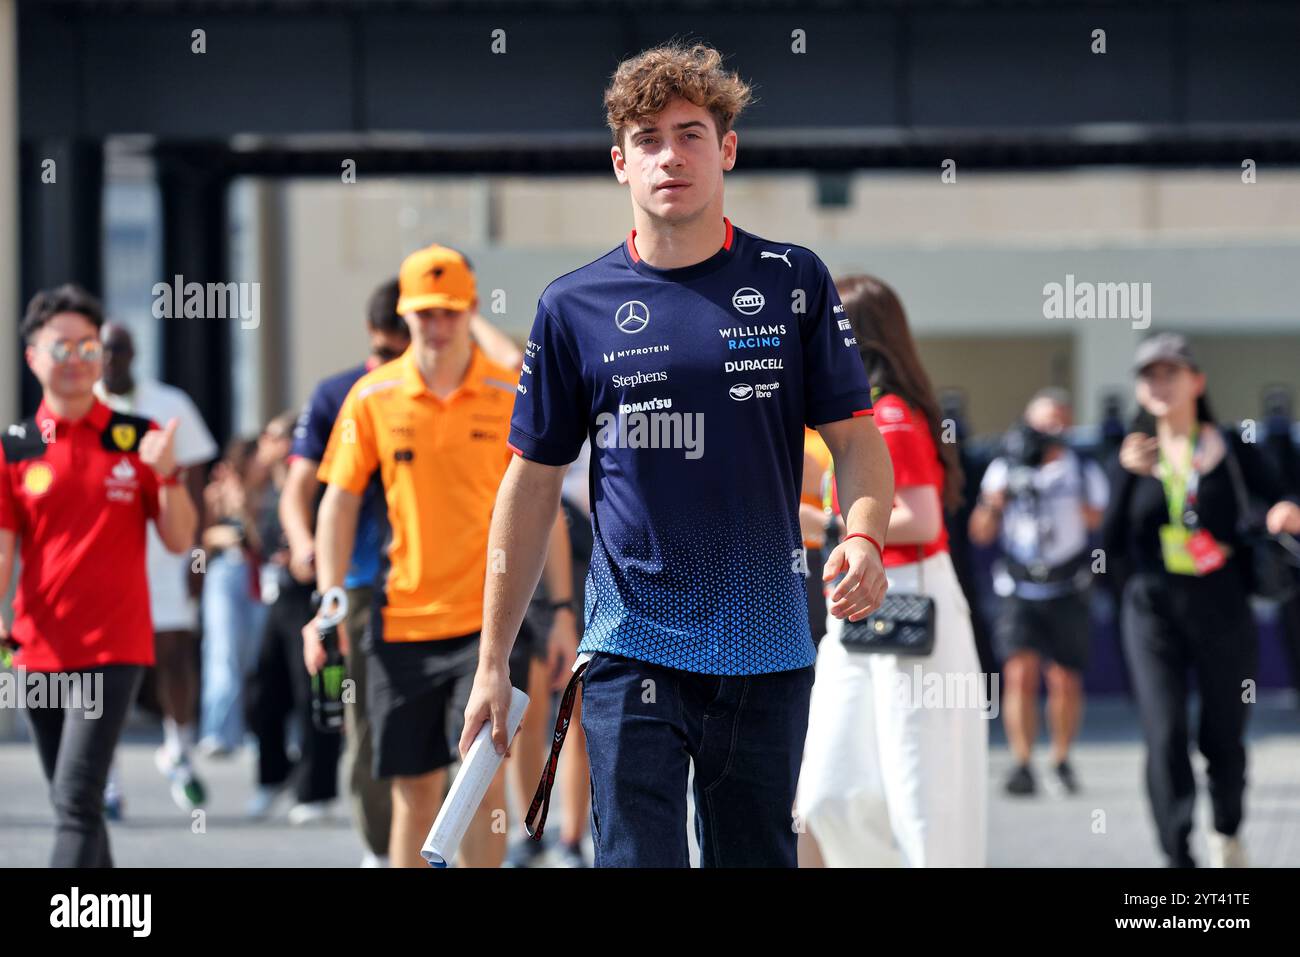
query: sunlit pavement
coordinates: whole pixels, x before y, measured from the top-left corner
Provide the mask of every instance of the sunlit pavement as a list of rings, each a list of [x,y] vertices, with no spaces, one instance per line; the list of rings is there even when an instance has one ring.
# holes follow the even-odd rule
[[[999,723],[991,723],[989,863],[994,866],[1161,867],[1142,787],[1142,750],[1134,711],[1126,701],[1089,702],[1083,736],[1072,759],[1084,791],[1073,798],[1051,797],[1041,788],[1049,768],[1045,740],[1034,758],[1041,790],[1036,798],[1011,798],[1000,787],[1012,764]],[[352,828],[344,800],[337,801],[332,821],[304,827],[291,827],[286,818],[291,799],[283,798],[266,822],[249,822],[242,813],[253,791],[254,756],[248,751],[227,760],[199,760],[197,766],[210,794],[205,813],[195,818],[175,807],[152,759],[159,735],[146,727],[134,727],[119,750],[118,762],[126,798],[125,819],[110,825],[114,855],[119,866],[204,867],[259,867],[264,866],[357,867],[364,852]],[[1251,716],[1248,807],[1244,838],[1252,863],[1258,866],[1300,866],[1300,712],[1282,703],[1257,704]],[[34,748],[26,740],[0,743],[0,866],[44,866],[52,844],[52,816]],[[1204,829],[1208,816],[1203,761],[1195,755],[1200,797],[1193,853],[1204,862]],[[554,826],[559,811],[553,805],[549,820]]]

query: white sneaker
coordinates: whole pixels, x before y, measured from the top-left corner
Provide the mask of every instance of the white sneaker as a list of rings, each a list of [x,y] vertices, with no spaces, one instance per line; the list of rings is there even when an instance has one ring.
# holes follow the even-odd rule
[[[235,755],[236,749],[229,747],[214,737],[202,738],[196,747],[197,752],[202,758],[217,760],[225,759]]]
[[[331,817],[333,801],[325,801],[301,802],[293,806],[288,813],[288,822],[294,826],[305,826],[324,822]]]
[[[1217,868],[1245,868],[1249,866],[1242,842],[1237,835],[1230,836],[1215,832],[1211,832],[1207,837],[1209,852],[1210,866]]]
[[[187,758],[175,759],[165,745],[155,750],[155,764],[160,773],[169,779],[171,795],[175,804],[183,811],[191,811],[200,807],[206,802],[206,788],[196,774]]]
[[[386,868],[390,867],[388,855],[377,855],[368,850],[363,857],[360,867],[364,869],[377,868]]]

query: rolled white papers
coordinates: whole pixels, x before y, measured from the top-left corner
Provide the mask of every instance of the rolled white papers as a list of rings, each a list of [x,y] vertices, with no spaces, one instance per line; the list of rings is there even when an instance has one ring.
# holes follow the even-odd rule
[[[462,839],[504,757],[497,754],[491,740],[491,722],[487,721],[480,729],[466,756],[421,850],[422,857],[433,867],[446,867],[455,856]],[[508,741],[512,741],[519,727],[529,699],[520,689],[513,688],[506,725]]]

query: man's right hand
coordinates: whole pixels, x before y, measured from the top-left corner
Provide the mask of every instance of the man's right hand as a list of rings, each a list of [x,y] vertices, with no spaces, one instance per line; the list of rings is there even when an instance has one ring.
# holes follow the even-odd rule
[[[464,729],[459,744],[460,757],[464,758],[482,726],[490,721],[492,742],[497,753],[509,756],[509,745],[507,723],[512,694],[508,667],[494,667],[486,668],[480,663],[465,711]]]
[[[309,674],[314,675],[323,667],[327,659],[327,654],[323,643],[320,639],[320,634],[317,619],[313,618],[301,630],[303,638],[303,659]],[[341,621],[337,627],[336,636],[342,654],[347,655],[349,650],[349,643],[346,627]]]

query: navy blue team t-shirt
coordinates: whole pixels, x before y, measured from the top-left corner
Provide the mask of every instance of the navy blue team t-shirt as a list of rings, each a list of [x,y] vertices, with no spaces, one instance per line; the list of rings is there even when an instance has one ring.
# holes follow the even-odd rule
[[[320,381],[301,412],[294,429],[290,458],[299,457],[318,462],[324,457],[330,435],[345,398],[356,381],[376,366],[376,362],[369,361],[363,364],[336,374]],[[363,496],[349,568],[344,583],[346,588],[370,587],[376,584],[380,569],[380,559],[386,533],[387,513],[381,482],[377,473]]]
[[[798,520],[805,428],[871,413],[870,388],[849,323],[825,265],[804,247],[767,241],[726,223],[725,245],[708,260],[678,269],[655,269],[637,256],[634,234],[601,258],[552,282],[542,294],[529,341],[513,414],[510,445],[523,458],[557,467],[573,461],[587,437],[592,443],[590,480],[594,545],[586,589],[585,628],[580,651],[615,654],[685,671],[718,675],[760,674],[802,668],[816,659],[808,623],[802,539]]]

